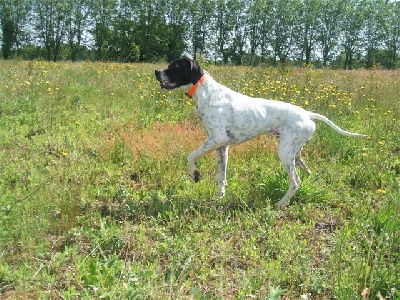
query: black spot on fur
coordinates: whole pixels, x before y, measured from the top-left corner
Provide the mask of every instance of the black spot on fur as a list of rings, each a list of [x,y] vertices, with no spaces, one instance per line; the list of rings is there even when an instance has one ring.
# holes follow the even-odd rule
[[[226,133],[229,139],[233,141],[236,140],[235,136],[234,135],[231,131],[227,130],[226,129]]]

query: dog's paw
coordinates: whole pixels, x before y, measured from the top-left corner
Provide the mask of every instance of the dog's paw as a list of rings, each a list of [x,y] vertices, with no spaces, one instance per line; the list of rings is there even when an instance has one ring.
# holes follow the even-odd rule
[[[278,201],[275,205],[275,208],[278,210],[284,210],[285,208],[288,204],[288,202],[287,201],[283,201],[282,200]]]
[[[195,182],[199,182],[201,178],[200,173],[198,170],[196,170],[193,172],[193,176],[192,177]]]

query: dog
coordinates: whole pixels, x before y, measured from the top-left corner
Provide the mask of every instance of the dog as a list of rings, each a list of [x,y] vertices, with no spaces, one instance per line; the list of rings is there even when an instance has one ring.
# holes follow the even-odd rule
[[[301,157],[301,151],[306,142],[311,139],[316,127],[313,120],[319,120],[324,122],[342,135],[356,137],[365,137],[365,135],[343,130],[323,115],[311,112],[295,105],[284,102],[259,98],[253,98],[236,92],[217,82],[194,60],[187,58],[183,58],[173,61],[165,70],[155,70],[155,75],[162,89],[170,90],[180,88],[187,92],[187,96],[192,97],[196,102],[198,114],[208,135],[204,144],[189,154],[188,159],[190,176],[197,183],[200,179],[200,174],[196,165],[198,158],[216,149],[218,164],[218,195],[223,198],[227,184],[226,176],[228,157],[228,146],[232,144],[240,144],[263,134],[276,134],[279,138],[277,150],[280,159],[289,178],[289,187],[285,195],[275,204],[279,210],[286,207],[300,185],[301,181],[296,171],[296,165],[309,174],[311,173]]]

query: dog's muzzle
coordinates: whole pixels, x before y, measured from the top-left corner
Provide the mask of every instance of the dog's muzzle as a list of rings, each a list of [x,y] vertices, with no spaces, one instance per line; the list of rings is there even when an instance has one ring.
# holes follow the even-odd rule
[[[177,83],[175,82],[171,82],[170,80],[163,70],[155,70],[155,74],[156,78],[160,83],[160,85],[162,89],[166,89],[168,90],[173,89],[177,87]]]

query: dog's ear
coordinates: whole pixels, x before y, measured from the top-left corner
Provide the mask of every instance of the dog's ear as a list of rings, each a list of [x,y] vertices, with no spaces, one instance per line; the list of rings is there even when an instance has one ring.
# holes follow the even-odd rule
[[[197,83],[204,74],[204,71],[198,63],[197,61],[190,59],[191,69],[191,81],[193,84]]]

